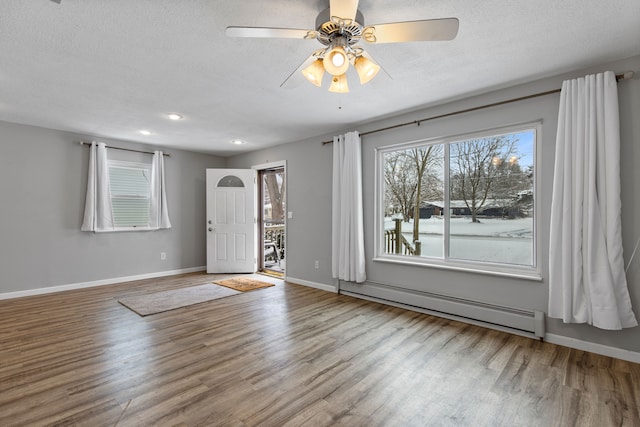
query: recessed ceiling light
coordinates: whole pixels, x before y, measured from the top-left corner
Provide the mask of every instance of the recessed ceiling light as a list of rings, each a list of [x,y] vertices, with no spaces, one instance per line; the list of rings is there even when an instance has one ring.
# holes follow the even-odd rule
[[[233,144],[237,145],[241,145],[245,143],[246,142],[238,139],[235,139],[231,141]]]
[[[143,135],[147,136],[151,135],[151,131],[147,130],[140,130],[139,133],[141,133]]]
[[[175,113],[169,113],[168,112],[167,117],[171,120],[177,121],[183,119],[183,117],[181,114]]]

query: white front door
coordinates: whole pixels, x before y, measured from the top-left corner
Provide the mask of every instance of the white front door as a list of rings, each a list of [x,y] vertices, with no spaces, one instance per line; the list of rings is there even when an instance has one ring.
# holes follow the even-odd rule
[[[254,179],[255,171],[244,169],[207,169],[206,174],[207,198],[207,273],[254,273],[256,267],[255,244],[254,197]]]

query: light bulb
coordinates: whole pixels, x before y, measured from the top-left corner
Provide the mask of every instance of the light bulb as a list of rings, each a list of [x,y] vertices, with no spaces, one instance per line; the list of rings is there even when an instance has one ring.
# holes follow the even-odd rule
[[[323,64],[326,71],[334,76],[339,76],[345,73],[349,66],[349,62],[347,59],[346,52],[342,46],[335,46],[328,51],[324,56]]]
[[[331,59],[334,66],[339,67],[340,67],[344,64],[345,60],[345,56],[341,53],[343,52],[336,52],[332,57]]]

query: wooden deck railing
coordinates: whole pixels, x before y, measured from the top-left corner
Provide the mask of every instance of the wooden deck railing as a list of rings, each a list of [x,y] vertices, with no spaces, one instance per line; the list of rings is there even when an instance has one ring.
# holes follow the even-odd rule
[[[285,228],[284,223],[271,223],[269,224],[265,224],[264,229],[264,240],[272,242],[278,250],[280,258],[284,260],[285,254]]]
[[[414,246],[402,235],[402,219],[396,218],[394,219],[395,225],[394,229],[386,230],[384,231],[385,239],[385,248],[387,253],[417,256],[421,254],[421,241],[415,241]]]

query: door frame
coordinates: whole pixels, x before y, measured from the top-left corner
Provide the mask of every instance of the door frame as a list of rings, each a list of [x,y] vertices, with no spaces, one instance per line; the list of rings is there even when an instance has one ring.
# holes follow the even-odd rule
[[[262,191],[258,186],[262,186],[262,182],[258,182],[259,171],[276,168],[281,168],[284,170],[285,192],[285,199],[288,206],[289,199],[288,196],[289,185],[288,181],[287,164],[286,160],[271,162],[250,166],[256,173],[254,196],[255,197],[254,204],[256,212],[256,225],[255,229],[256,235],[256,244],[257,262],[256,267],[257,271],[261,271],[260,269],[264,262],[264,248],[262,228],[262,202],[259,198]],[[284,237],[286,251],[288,247],[288,228],[287,224],[290,213],[287,205],[287,210],[284,220],[285,226]],[[286,280],[288,270],[285,266],[284,279]]]

